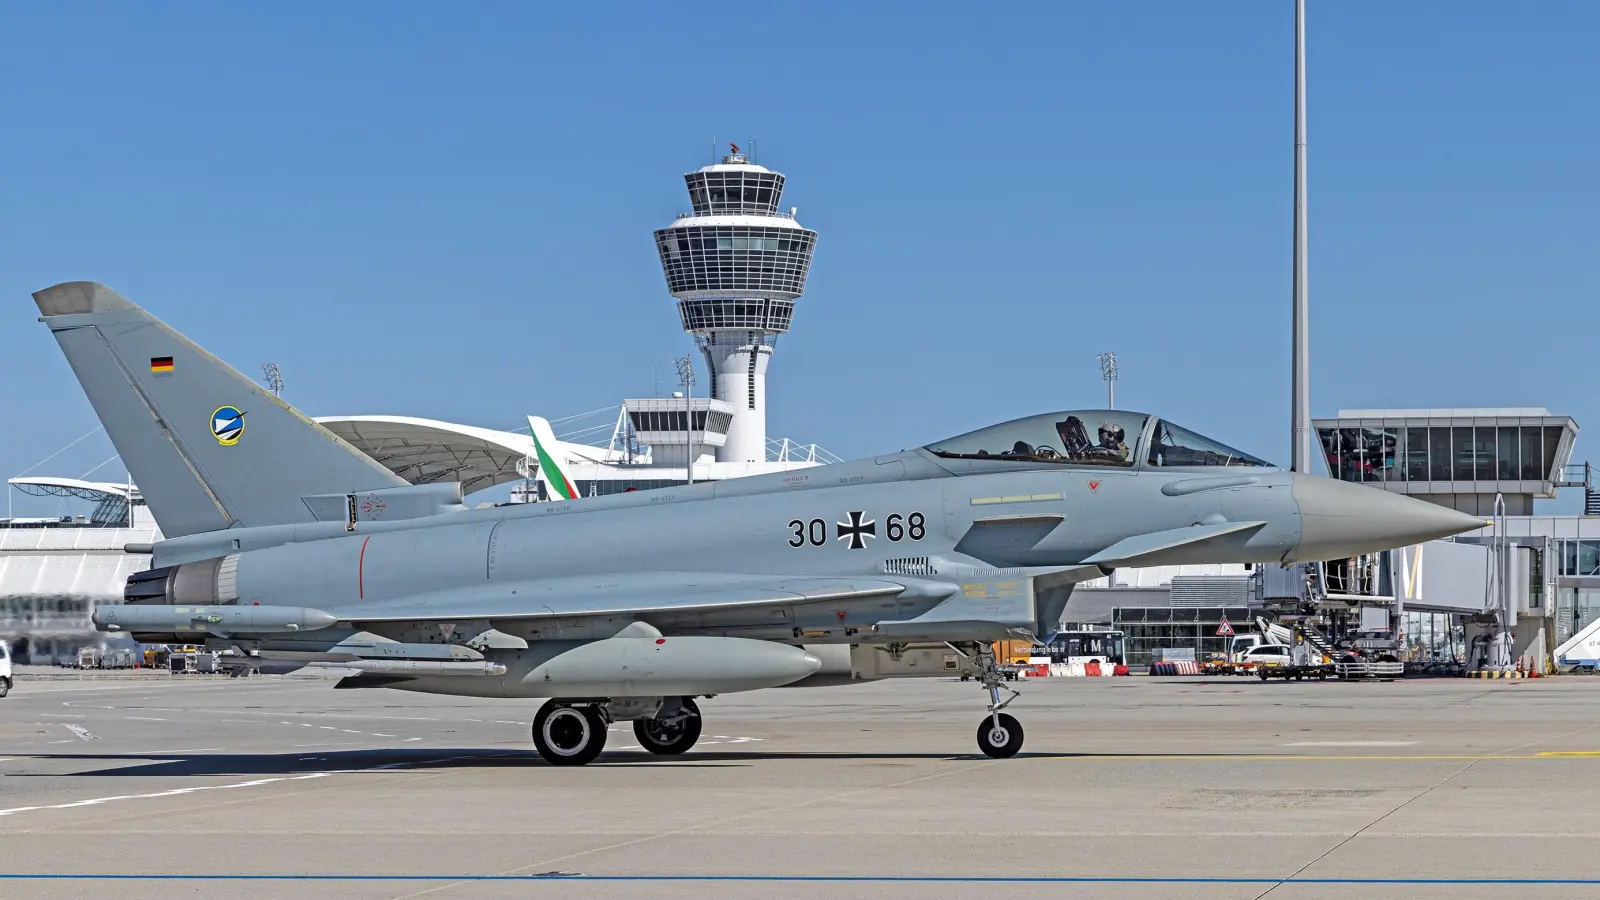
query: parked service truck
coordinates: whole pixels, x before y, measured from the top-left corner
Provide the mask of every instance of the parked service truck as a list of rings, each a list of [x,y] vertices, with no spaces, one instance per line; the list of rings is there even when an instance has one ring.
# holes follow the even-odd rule
[[[1321,650],[1311,642],[1309,635],[1302,631],[1302,640],[1296,642],[1294,629],[1256,617],[1257,632],[1235,636],[1229,647],[1229,663],[1237,670],[1256,674],[1263,682],[1273,677],[1297,680],[1312,678],[1322,680],[1335,673],[1331,662]]]

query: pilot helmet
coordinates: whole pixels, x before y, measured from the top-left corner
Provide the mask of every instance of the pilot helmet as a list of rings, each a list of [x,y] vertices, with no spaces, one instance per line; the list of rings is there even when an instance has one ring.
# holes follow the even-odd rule
[[[1110,421],[1104,421],[1100,424],[1098,432],[1101,445],[1107,447],[1119,446],[1124,442],[1125,432],[1122,426]]]

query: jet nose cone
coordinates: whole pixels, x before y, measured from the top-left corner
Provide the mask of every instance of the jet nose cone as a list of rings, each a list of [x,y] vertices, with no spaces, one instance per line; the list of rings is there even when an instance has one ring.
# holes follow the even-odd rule
[[[1293,480],[1293,495],[1301,515],[1301,542],[1289,556],[1298,562],[1337,559],[1405,546],[1485,527],[1485,519],[1398,494],[1321,477],[1296,474]]]

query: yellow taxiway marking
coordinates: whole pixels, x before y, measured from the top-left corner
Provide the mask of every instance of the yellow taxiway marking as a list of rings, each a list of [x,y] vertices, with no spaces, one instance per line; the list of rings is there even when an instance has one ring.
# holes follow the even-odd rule
[[[1405,755],[1383,754],[1353,755],[1242,754],[1040,754],[1032,759],[1075,759],[1104,761],[1119,760],[1142,761],[1272,761],[1295,762],[1322,761],[1426,761],[1600,759],[1600,751],[1547,751],[1531,754],[1421,754]]]

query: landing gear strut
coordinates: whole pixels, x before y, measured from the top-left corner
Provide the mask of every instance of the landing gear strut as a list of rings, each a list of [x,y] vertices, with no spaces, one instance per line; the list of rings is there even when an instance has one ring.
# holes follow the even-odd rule
[[[596,705],[572,706],[551,699],[541,707],[532,726],[532,735],[535,746],[541,756],[552,765],[585,765],[598,757],[606,742],[608,722],[602,709]]]
[[[642,748],[653,754],[664,755],[674,755],[684,753],[695,744],[702,731],[702,718],[697,706],[690,697],[668,698],[654,717],[633,720],[634,734]]]
[[[990,694],[989,714],[978,727],[977,738],[980,750],[989,758],[1002,759],[1012,757],[1020,750],[1024,739],[1023,729],[1015,718],[1002,712],[1020,693],[1003,684],[1005,677],[996,663],[991,644],[980,644],[975,661],[979,668],[978,678]],[[1002,701],[999,694],[1003,688],[1011,695]]]

